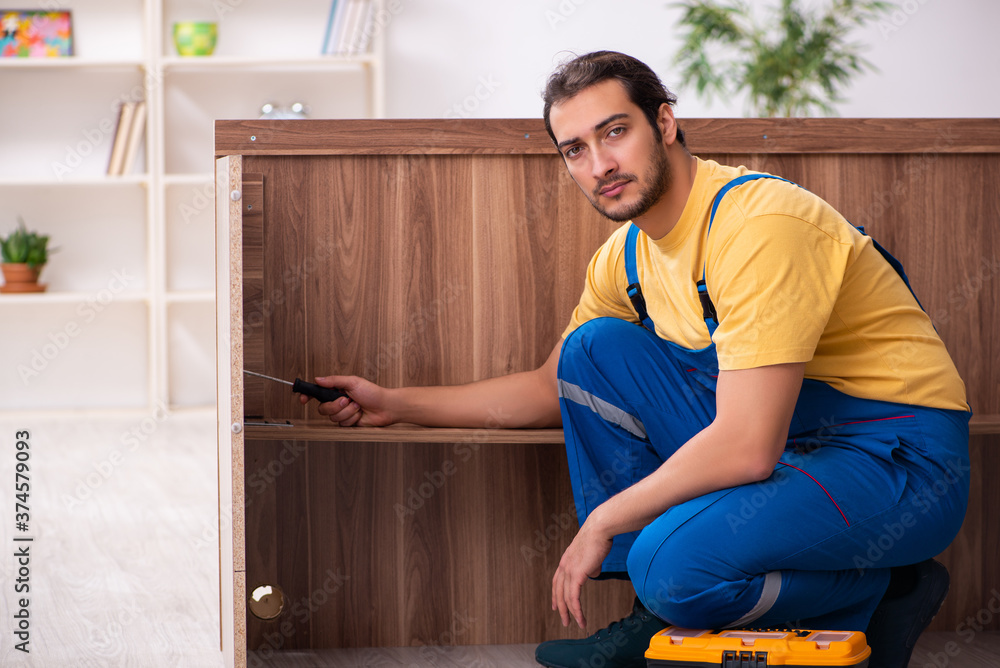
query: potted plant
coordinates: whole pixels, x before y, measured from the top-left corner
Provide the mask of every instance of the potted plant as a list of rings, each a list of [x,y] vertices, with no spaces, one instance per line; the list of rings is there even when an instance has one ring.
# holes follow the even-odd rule
[[[6,237],[0,240],[0,253],[2,253],[2,270],[6,284],[0,287],[0,292],[13,293],[43,292],[47,287],[38,283],[39,274],[47,261],[49,252],[48,245],[49,237],[26,229],[24,222],[19,218],[18,228]]]
[[[813,13],[801,7],[798,0],[781,0],[780,6],[765,18],[759,18],[750,4],[739,0],[685,0],[673,4],[684,11],[679,25],[685,31],[683,44],[676,57],[682,85],[694,84],[698,94],[710,100],[713,93],[727,95],[746,90],[751,115],[770,117],[808,116],[815,113],[834,114],[834,104],[841,101],[840,90],[846,87],[853,75],[874,67],[860,55],[861,45],[849,41],[851,31],[892,8],[891,3],[875,0],[833,0],[823,14]]]

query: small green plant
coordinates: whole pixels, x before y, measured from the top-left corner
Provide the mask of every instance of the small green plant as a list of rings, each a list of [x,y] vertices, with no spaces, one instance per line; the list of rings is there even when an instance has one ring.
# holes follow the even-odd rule
[[[0,240],[0,250],[4,263],[24,263],[33,269],[42,266],[47,262],[49,250],[48,246],[49,236],[26,230],[23,220],[19,218],[19,224],[17,229],[6,237]]]
[[[759,116],[806,116],[818,111],[831,116],[834,112],[833,103],[841,101],[840,90],[847,85],[852,75],[875,67],[860,56],[860,46],[848,41],[848,32],[894,7],[891,3],[874,0],[833,0],[826,11],[817,15],[806,13],[796,0],[781,0],[780,10],[761,24],[755,22],[749,3],[738,0],[722,3],[705,0],[688,0],[672,5],[684,9],[679,25],[687,31],[675,63],[680,66],[683,86],[694,83],[698,94],[711,101],[712,94],[728,95],[746,89],[751,114]],[[720,57],[720,52],[732,58]]]

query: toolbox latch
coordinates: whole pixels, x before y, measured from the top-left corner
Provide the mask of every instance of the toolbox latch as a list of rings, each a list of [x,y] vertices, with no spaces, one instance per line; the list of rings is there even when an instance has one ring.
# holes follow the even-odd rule
[[[738,652],[730,650],[723,653],[722,668],[767,668],[767,651],[762,651],[753,652],[751,651],[744,651]]]

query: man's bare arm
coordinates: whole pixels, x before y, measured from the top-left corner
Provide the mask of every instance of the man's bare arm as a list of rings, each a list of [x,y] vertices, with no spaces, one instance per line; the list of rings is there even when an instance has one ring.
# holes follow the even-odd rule
[[[318,412],[341,426],[382,426],[402,422],[434,427],[496,428],[561,427],[556,370],[561,346],[561,340],[552,351],[544,364],[536,369],[457,386],[408,387],[392,389],[383,388],[357,376],[331,376],[316,379],[319,385],[343,389],[351,398],[320,404]],[[303,404],[309,399],[302,397]]]

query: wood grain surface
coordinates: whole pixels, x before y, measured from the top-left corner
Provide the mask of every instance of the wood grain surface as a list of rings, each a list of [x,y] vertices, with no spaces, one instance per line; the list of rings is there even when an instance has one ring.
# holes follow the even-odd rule
[[[260,232],[244,232],[248,248],[261,248],[260,277],[249,289],[243,308],[261,313],[260,340],[247,345],[247,368],[288,380],[332,373],[362,375],[387,386],[455,384],[536,367],[552,350],[579,296],[587,261],[615,226],[599,217],[577,190],[536,121],[265,122],[220,122],[218,152],[243,154],[246,173],[261,175],[264,207]],[[292,427],[247,427],[247,588],[261,582],[279,583],[302,614],[248,622],[249,649],[532,643],[579,632],[563,629],[548,608],[549,581],[558,559],[576,529],[565,456],[551,432],[494,435],[503,426],[504,406],[479,430],[356,430],[356,439],[318,419],[314,404],[303,408],[284,386],[268,383],[251,393],[256,414]],[[988,483],[996,466],[1000,384],[996,382],[1000,199],[994,186],[1000,179],[996,124],[991,120],[921,121],[809,119],[805,122],[689,120],[690,145],[704,157],[782,175],[825,198],[900,258],[965,380],[974,409],[973,488],[965,527],[942,558],[952,571],[952,593],[934,627],[950,631],[988,605],[996,583],[997,530],[988,517],[1000,501]],[[632,595],[628,584],[607,582],[585,589],[592,622],[598,627],[629,612]]]
[[[465,119],[323,120],[287,121],[255,120],[217,120],[215,125],[216,155],[325,155],[478,154],[555,155],[555,150],[541,119]],[[903,119],[881,118],[849,119],[840,118],[712,119],[682,117],[677,120],[687,136],[687,144],[693,153],[762,153],[863,154],[896,153],[923,154],[1000,152],[1000,119],[988,118],[942,119],[914,118]]]

